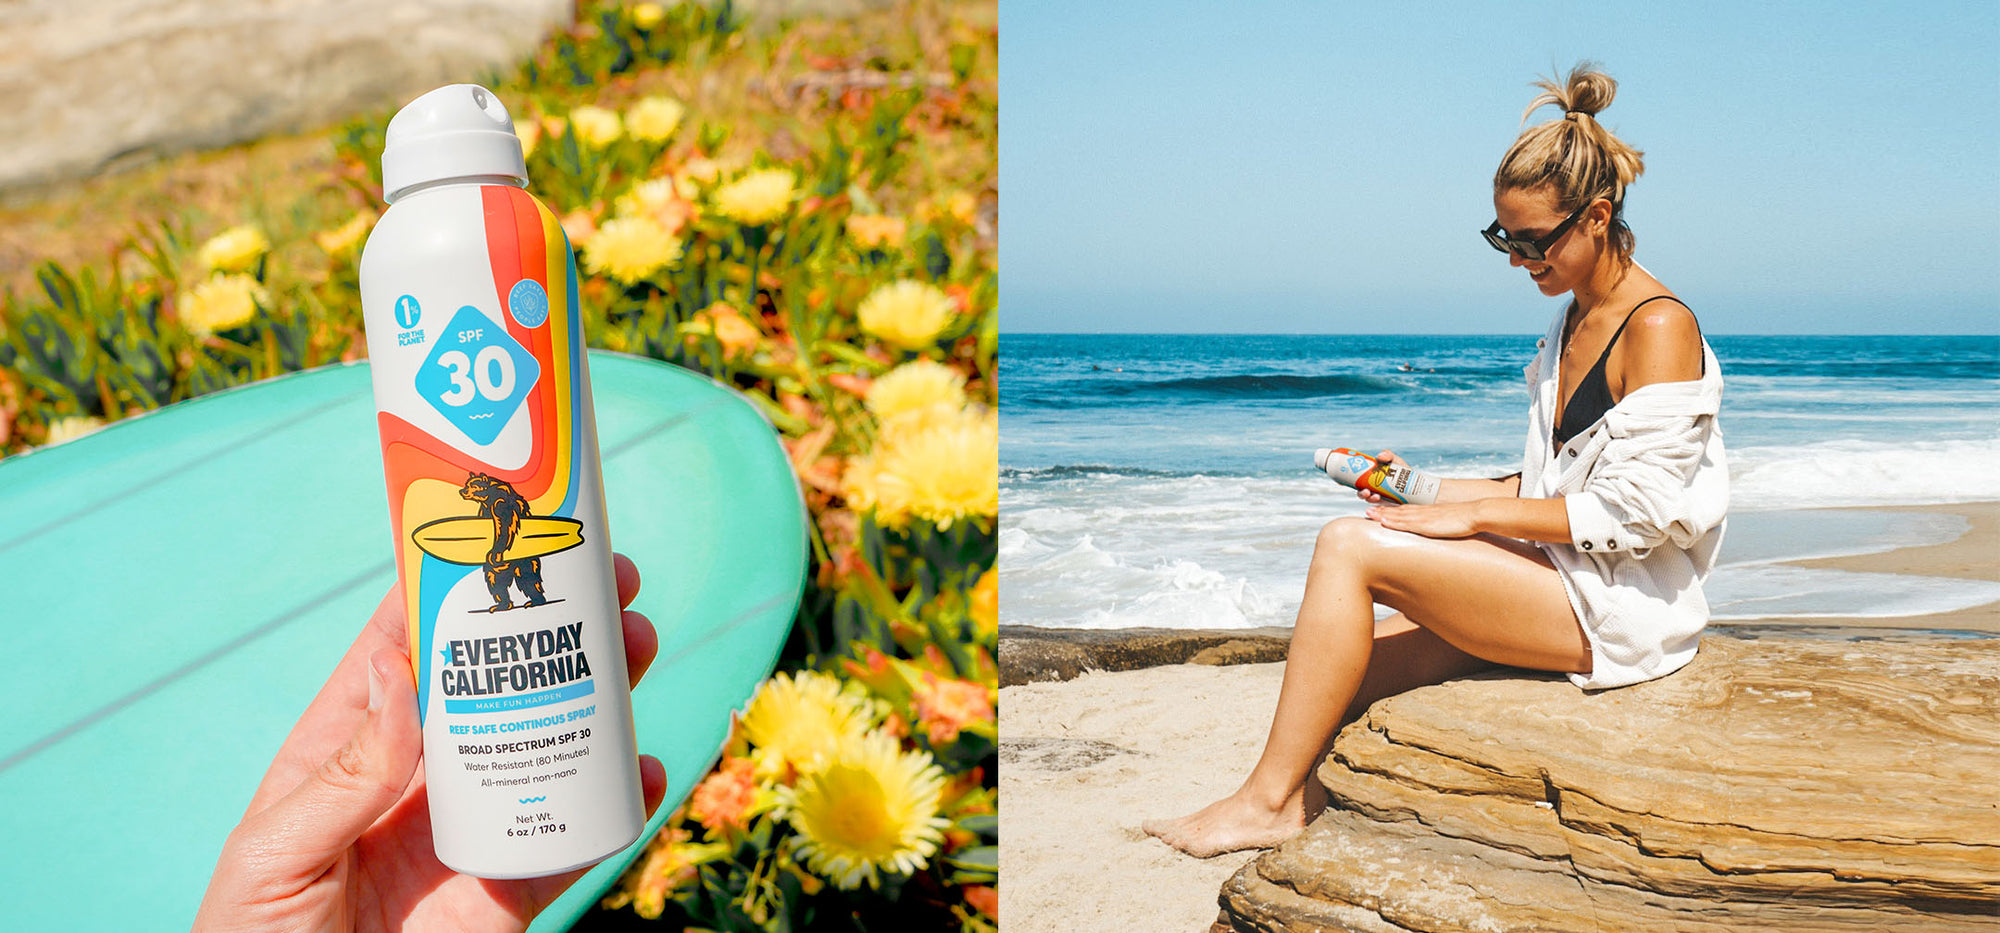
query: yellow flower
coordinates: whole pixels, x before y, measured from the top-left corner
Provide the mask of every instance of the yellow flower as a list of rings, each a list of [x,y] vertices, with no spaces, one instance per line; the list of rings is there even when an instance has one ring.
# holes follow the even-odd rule
[[[787,773],[806,773],[821,767],[836,756],[842,744],[871,728],[880,711],[859,684],[844,683],[830,675],[811,670],[792,674],[779,673],[761,685],[744,710],[741,721],[744,736],[754,748],[752,755],[758,776],[783,778]]]
[[[674,182],[667,178],[655,178],[634,185],[613,201],[614,214],[627,217],[652,215],[678,199]]]
[[[623,131],[619,115],[613,111],[587,105],[572,109],[569,114],[569,121],[574,128],[580,141],[593,148],[602,148],[617,140]]]
[[[270,250],[271,244],[263,232],[253,225],[242,225],[226,230],[205,242],[199,249],[198,258],[205,271],[239,272],[251,270],[262,255]]]
[[[997,513],[998,483],[998,415],[967,410],[945,414],[929,408],[919,420],[906,416],[888,424],[874,452],[852,461],[843,477],[843,494],[858,511],[874,510],[876,523],[899,528],[910,516],[927,520],[944,530],[959,520],[989,518]]]
[[[969,616],[973,624],[975,636],[983,643],[991,645],[997,637],[999,621],[999,592],[997,568],[990,568],[979,579],[969,593]]]
[[[928,519],[944,530],[960,519],[990,518],[997,514],[999,429],[997,411],[980,415],[967,411],[943,424],[924,430],[897,445],[899,456],[895,466],[911,486],[911,510],[917,517]]]
[[[531,120],[516,124],[515,133],[520,142],[524,161],[534,151],[542,135],[542,127],[538,121]]]
[[[183,326],[195,334],[204,336],[245,324],[255,317],[259,304],[268,303],[268,294],[251,276],[239,274],[218,274],[199,283],[190,290],[181,294],[175,309]]]
[[[910,505],[908,485],[895,476],[885,474],[878,464],[878,455],[869,455],[852,459],[841,475],[841,494],[856,512],[872,512],[877,525],[901,529],[908,523]]]
[[[961,191],[952,193],[946,202],[945,208],[948,213],[961,222],[969,226],[973,224],[976,218],[977,200],[971,193]]]
[[[955,311],[952,301],[944,292],[928,284],[911,280],[902,280],[875,289],[861,303],[858,309],[858,322],[863,330],[891,344],[910,350],[918,350],[930,347],[953,318]]]
[[[674,180],[670,178],[655,178],[635,185],[613,201],[614,213],[619,216],[635,217],[644,216],[656,220],[671,234],[677,234],[693,217],[693,205],[683,196]]]
[[[90,416],[70,416],[57,419],[50,423],[44,445],[51,446],[67,442],[93,433],[106,425],[102,419]]]
[[[745,225],[763,225],[782,216],[789,207],[794,194],[795,177],[790,171],[782,169],[768,169],[753,172],[716,190],[714,194],[714,203],[721,214]]]
[[[866,249],[900,247],[904,241],[907,227],[906,221],[900,218],[883,215],[868,215],[856,214],[849,217],[846,223],[847,233],[857,246]]]
[[[639,29],[649,30],[655,27],[665,17],[665,11],[659,3],[646,2],[635,5],[631,11],[632,21]]]
[[[898,367],[874,381],[865,400],[866,407],[885,423],[905,414],[925,411],[935,406],[943,406],[954,412],[966,405],[965,376],[951,367],[921,357]]]
[[[594,274],[608,275],[624,284],[636,283],[679,260],[684,245],[655,219],[643,217],[619,217],[607,222],[595,232],[585,250],[585,266]]]
[[[632,136],[637,139],[654,142],[664,141],[671,136],[682,120],[686,109],[681,103],[671,98],[660,96],[650,96],[640,100],[626,112],[625,125]]]
[[[721,173],[722,168],[720,164],[711,159],[703,157],[696,157],[686,160],[680,171],[681,176],[687,180],[705,185],[714,183]]]
[[[353,255],[365,239],[377,217],[375,211],[364,209],[335,229],[314,234],[314,239],[323,251],[336,258],[345,258]]]
[[[922,751],[903,751],[894,738],[879,730],[844,742],[838,756],[820,771],[803,776],[795,787],[779,790],[789,820],[799,833],[796,856],[808,870],[827,878],[843,890],[854,890],[864,882],[874,889],[884,875],[908,875],[925,867],[940,845],[947,822],[938,812],[946,777],[930,755]]]

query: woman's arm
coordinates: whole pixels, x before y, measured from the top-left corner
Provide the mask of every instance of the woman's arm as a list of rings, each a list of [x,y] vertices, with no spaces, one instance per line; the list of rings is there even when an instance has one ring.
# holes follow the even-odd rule
[[[1441,481],[1437,502],[1462,502],[1494,497],[1512,497],[1518,495],[1521,473],[1515,473],[1508,476],[1492,479],[1458,479],[1446,478]],[[1396,453],[1384,450],[1374,458],[1379,462],[1387,462],[1407,468],[1408,464]],[[1388,502],[1373,491],[1362,489],[1358,491],[1359,497],[1372,505]]]
[[[1390,529],[1406,531],[1434,538],[1454,538],[1487,533],[1520,539],[1556,543],[1571,543],[1571,534],[1564,497],[1542,499],[1489,496],[1467,501],[1441,501],[1432,505],[1377,505],[1368,510],[1367,517]],[[1466,481],[1471,482],[1500,483],[1505,481]]]
[[[1490,498],[1517,497],[1522,474],[1516,473],[1508,476],[1492,479],[1446,479],[1442,481],[1437,502],[1464,502]]]

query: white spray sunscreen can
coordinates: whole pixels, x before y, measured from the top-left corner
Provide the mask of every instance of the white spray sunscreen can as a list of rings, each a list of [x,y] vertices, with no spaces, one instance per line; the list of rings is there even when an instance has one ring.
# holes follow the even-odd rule
[[[481,86],[452,85],[424,94],[395,115],[387,129],[382,171],[388,208],[368,238],[359,272],[398,571],[408,611],[410,653],[418,690],[434,848],[441,863],[465,874],[498,879],[544,876],[592,864],[635,842],[645,823],[619,607],[605,516],[598,448],[571,252],[555,216],[527,192],[523,153],[504,104]]]
[[[1345,448],[1317,449],[1314,456],[1315,466],[1337,482],[1353,488],[1370,490],[1392,502],[1404,504],[1433,504],[1442,485],[1439,477],[1410,468],[1377,461],[1355,450]]]

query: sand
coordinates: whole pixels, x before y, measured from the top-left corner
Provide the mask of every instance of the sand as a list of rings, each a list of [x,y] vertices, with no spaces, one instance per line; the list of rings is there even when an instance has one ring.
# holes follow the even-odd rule
[[[1008,933],[1089,930],[1197,933],[1217,916],[1217,894],[1223,882],[1257,853],[1241,852],[1201,861],[1181,855],[1139,831],[1142,820],[1186,814],[1234,790],[1260,752],[1283,674],[1283,663],[1232,666],[1176,665],[1116,673],[1090,672],[1066,682],[1025,684],[1001,689],[1002,911]],[[1965,515],[1971,530],[1953,542],[1880,554],[1798,562],[1802,566],[1861,571],[1911,573],[2000,581],[2000,502],[1914,508]],[[1869,626],[2000,631],[2000,603],[1932,616],[1866,621]],[[1751,623],[1755,625],[1838,625],[1856,620],[1822,619]]]

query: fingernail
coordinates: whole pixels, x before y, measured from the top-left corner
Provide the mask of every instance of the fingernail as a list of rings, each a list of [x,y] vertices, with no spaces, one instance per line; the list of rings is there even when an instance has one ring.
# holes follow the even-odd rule
[[[381,675],[371,660],[368,665],[369,695],[367,710],[373,712],[379,709],[383,702],[385,691],[383,680]]]

